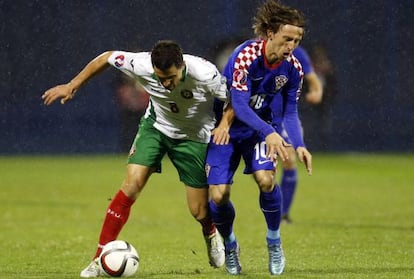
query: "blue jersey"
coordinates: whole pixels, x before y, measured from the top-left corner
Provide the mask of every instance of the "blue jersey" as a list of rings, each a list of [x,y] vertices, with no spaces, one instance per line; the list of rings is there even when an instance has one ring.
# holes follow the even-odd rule
[[[295,57],[291,56],[275,65],[268,65],[264,53],[266,41],[262,40],[249,40],[237,47],[231,56],[222,73],[226,77],[232,104],[236,117],[230,128],[230,143],[225,145],[218,145],[210,142],[206,160],[207,180],[210,185],[232,184],[234,174],[242,157],[245,163],[245,174],[253,173],[259,170],[271,170],[275,169],[275,163],[266,157],[265,137],[275,131],[281,132],[282,120],[287,127],[289,135],[293,134],[297,138],[291,137],[295,147],[303,145],[297,110],[297,101],[300,95],[303,77],[301,66]],[[222,110],[217,110],[219,117]]]
[[[245,138],[250,136],[255,133],[262,137],[265,137],[274,131],[281,132],[282,121],[284,121],[287,131],[291,138],[294,147],[304,146],[299,121],[297,109],[297,101],[300,95],[303,77],[303,73],[301,65],[297,59],[292,55],[275,65],[269,65],[265,57],[264,53],[266,41],[262,40],[248,40],[235,49],[223,71],[223,75],[226,77],[233,108],[237,117],[230,128],[230,134],[231,138]]]

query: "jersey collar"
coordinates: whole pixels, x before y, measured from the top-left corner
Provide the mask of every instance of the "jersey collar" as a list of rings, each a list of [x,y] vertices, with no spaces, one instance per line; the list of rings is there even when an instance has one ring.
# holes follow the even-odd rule
[[[187,67],[186,64],[182,72],[182,77],[180,81],[183,82],[185,81],[187,74]]]

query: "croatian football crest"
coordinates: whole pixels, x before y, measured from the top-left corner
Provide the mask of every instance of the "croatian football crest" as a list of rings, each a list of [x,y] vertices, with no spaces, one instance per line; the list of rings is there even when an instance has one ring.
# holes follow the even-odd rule
[[[279,90],[287,83],[288,79],[286,76],[282,75],[278,76],[276,76],[275,79],[275,90],[277,91]]]

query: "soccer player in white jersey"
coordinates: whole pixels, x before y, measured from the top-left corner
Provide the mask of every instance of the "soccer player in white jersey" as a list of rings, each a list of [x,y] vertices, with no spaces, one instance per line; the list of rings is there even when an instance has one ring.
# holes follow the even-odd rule
[[[167,153],[177,170],[180,178],[185,185],[189,210],[193,216],[201,225],[207,248],[210,263],[214,268],[224,265],[224,248],[221,237],[211,219],[208,207],[208,186],[204,168],[207,146],[212,134],[214,142],[221,144],[227,143],[229,139],[228,129],[230,125],[225,115],[215,130],[215,118],[213,107],[215,98],[227,102],[227,88],[224,80],[215,66],[204,59],[190,55],[183,55],[180,46],[172,41],[159,41],[150,52],[135,53],[120,51],[108,51],[100,55],[87,64],[82,71],[68,83],[56,86],[46,91],[42,96],[45,105],[49,105],[60,98],[62,105],[73,98],[80,87],[97,73],[111,65],[136,79],[150,95],[150,101],[145,114],[140,123],[140,127],[129,154],[126,178],[107,209],[99,239],[98,247],[91,263],[79,275],[84,278],[100,276],[100,272],[96,260],[105,244],[116,239],[127,220],[132,206],[140,194],[152,173],[161,171],[161,160]]]

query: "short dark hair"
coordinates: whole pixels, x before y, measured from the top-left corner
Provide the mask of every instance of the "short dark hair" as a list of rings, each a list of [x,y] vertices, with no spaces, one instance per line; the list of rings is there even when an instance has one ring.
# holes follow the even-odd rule
[[[183,65],[183,53],[181,48],[176,42],[169,40],[161,40],[156,43],[153,48],[151,52],[151,59],[152,65],[161,70],[162,71],[166,71],[174,65],[178,68]]]
[[[293,25],[304,28],[305,26],[305,19],[303,13],[300,11],[284,5],[278,1],[272,0],[268,0],[258,7],[256,16],[253,19],[253,24],[252,28],[257,36],[265,38],[267,37],[267,31],[270,30],[274,32],[277,32],[281,26],[286,24]]]

